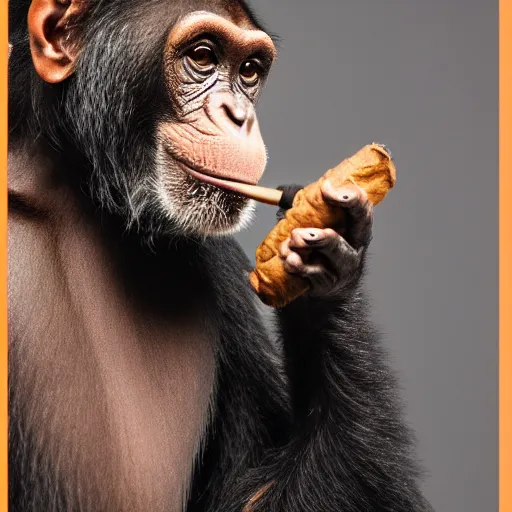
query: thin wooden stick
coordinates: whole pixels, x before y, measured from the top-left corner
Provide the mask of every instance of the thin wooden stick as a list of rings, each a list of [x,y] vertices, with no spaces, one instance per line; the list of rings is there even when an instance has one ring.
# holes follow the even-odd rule
[[[279,206],[283,193],[281,190],[269,188],[217,178],[210,175],[199,173],[191,169],[187,169],[188,173],[200,180],[217,186],[226,189],[239,193],[247,197],[263,203],[275,206]]]

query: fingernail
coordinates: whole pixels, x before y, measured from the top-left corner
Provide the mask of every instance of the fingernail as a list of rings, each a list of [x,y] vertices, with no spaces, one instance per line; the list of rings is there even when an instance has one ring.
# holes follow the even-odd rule
[[[345,193],[340,194],[339,199],[340,202],[344,202],[348,203],[352,201],[354,199],[355,195],[349,192],[347,192]]]
[[[308,232],[304,237],[305,242],[309,244],[312,244],[317,243],[321,241],[325,238],[325,234],[322,232]]]

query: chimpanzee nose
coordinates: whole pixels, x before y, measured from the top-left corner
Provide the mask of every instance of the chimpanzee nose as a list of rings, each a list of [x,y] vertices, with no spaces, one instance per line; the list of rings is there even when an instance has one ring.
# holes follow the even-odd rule
[[[210,97],[208,103],[208,109],[211,120],[220,128],[224,131],[242,133],[249,135],[255,120],[255,111],[253,105],[246,97],[234,95],[232,92],[224,92],[213,93]]]
[[[247,117],[247,109],[240,106],[239,105],[235,106],[224,104],[223,107],[225,109],[227,117],[236,125],[241,128],[245,122]]]

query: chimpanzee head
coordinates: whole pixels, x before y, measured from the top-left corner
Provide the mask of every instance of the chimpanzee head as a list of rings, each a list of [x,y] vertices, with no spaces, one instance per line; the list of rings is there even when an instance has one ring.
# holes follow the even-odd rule
[[[10,39],[13,49],[10,59],[10,145],[38,141],[59,155],[60,171],[82,186],[85,182],[95,205],[124,217],[129,225],[138,225],[150,230],[176,231],[193,235],[230,233],[244,224],[253,205],[243,196],[208,183],[210,177],[256,184],[261,177],[266,164],[266,153],[255,112],[255,104],[276,54],[274,43],[242,0],[18,0],[10,2]]]

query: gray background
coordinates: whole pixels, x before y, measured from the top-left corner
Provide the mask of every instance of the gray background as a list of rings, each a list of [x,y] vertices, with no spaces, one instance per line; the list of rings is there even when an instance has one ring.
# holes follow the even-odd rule
[[[372,140],[389,145],[395,157],[398,176],[397,186],[376,210],[367,289],[374,303],[374,320],[384,333],[392,361],[403,387],[408,420],[417,433],[419,454],[428,473],[423,489],[437,512],[491,512],[497,510],[497,397],[498,181],[497,136],[498,2],[487,0],[308,0],[252,0],[252,5],[271,31],[282,37],[279,59],[259,105],[260,120],[270,159],[262,184],[269,186],[292,182],[309,183]],[[238,237],[250,256],[274,223],[275,208],[261,205],[254,225]]]

